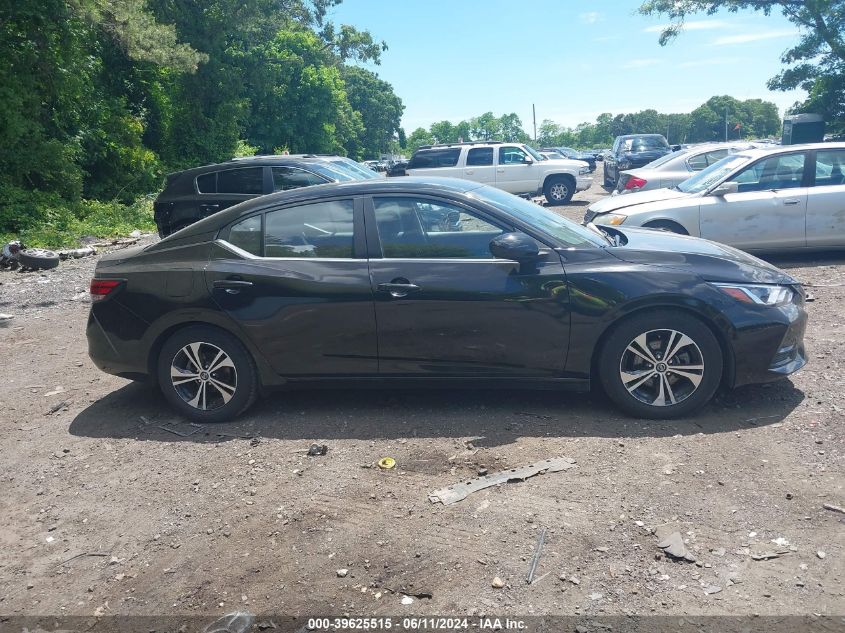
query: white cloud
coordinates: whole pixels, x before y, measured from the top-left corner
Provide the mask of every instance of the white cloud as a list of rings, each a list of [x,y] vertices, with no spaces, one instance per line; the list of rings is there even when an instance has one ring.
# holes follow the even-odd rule
[[[685,62],[678,64],[678,68],[691,68],[712,66],[719,65],[735,64],[743,62],[742,58],[730,57],[710,57],[699,60]]]
[[[652,58],[642,58],[640,59],[633,59],[622,65],[621,67],[625,69],[632,69],[643,68],[653,66],[659,64],[660,60]]]
[[[799,34],[793,30],[780,30],[778,31],[769,31],[741,34],[716,38],[711,44],[715,46],[742,44],[777,38],[794,37]]]
[[[594,24],[602,20],[603,16],[600,12],[591,11],[593,12],[589,12],[581,13],[579,17],[580,17],[581,21],[587,24]]]
[[[723,20],[700,20],[698,21],[688,21],[683,23],[683,29],[691,31],[700,30],[726,29],[736,26]],[[663,31],[671,25],[666,24],[650,26],[644,29],[644,32],[654,33],[658,33]]]

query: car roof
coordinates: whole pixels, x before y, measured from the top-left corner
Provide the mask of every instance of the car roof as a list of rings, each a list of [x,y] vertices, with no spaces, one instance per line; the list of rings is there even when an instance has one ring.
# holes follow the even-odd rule
[[[260,166],[290,165],[326,162],[327,156],[319,156],[311,154],[303,155],[265,155],[234,158],[223,162],[196,167],[172,173],[168,176],[190,176],[199,175],[208,172],[241,167]]]
[[[748,157],[755,158],[778,153],[788,153],[800,151],[834,149],[845,150],[845,143],[841,142],[824,142],[820,143],[814,143],[790,145],[777,145],[770,147],[759,147],[745,150],[741,150],[741,154]]]
[[[388,193],[419,194],[455,194],[460,195],[485,186],[484,184],[455,178],[433,177],[407,177],[384,178],[314,185],[260,196],[220,211],[189,226],[177,233],[179,239],[217,230],[241,217],[266,208],[284,204],[331,198],[339,196],[356,196]],[[157,244],[168,242],[169,236]]]

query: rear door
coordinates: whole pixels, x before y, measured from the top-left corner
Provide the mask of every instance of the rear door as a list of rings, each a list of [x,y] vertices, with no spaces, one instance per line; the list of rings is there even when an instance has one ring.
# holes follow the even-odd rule
[[[806,152],[794,152],[761,159],[747,167],[733,178],[738,184],[739,192],[722,196],[706,196],[701,199],[700,214],[700,233],[702,237],[748,250],[760,250],[802,247],[806,245],[806,217],[808,194],[805,166],[808,162]]]
[[[209,289],[216,304],[229,315],[264,355],[278,374],[291,377],[318,377],[377,374],[377,358],[375,319],[365,247],[361,198],[339,198],[314,202],[301,202],[269,210],[239,221],[231,226],[216,243],[206,274]]]
[[[463,172],[463,178],[481,183],[490,184],[495,183],[496,177],[496,168],[494,165],[494,148],[490,147],[472,147],[467,150],[466,163]]]
[[[553,252],[535,267],[521,266],[515,261],[493,258],[488,246],[491,239],[513,229],[477,209],[437,197],[407,194],[375,196],[366,208],[367,240],[371,255],[370,268],[378,329],[380,374],[421,377],[561,376],[565,365],[569,338],[569,306],[564,272],[559,257]],[[425,214],[459,215],[459,228],[426,227]]]
[[[815,170],[814,184],[808,191],[806,228],[807,232],[807,247],[845,247],[845,149],[831,149],[815,151]]]
[[[515,194],[532,193],[538,189],[538,179],[534,168],[533,159],[525,150],[515,145],[502,145],[497,148],[497,155],[496,178],[495,187]]]

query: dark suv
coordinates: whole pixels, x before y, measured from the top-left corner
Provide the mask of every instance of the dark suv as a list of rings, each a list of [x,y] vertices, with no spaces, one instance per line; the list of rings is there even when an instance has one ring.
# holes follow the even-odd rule
[[[659,134],[635,134],[616,137],[612,148],[605,156],[603,164],[604,176],[604,185],[607,187],[616,185],[619,179],[620,171],[641,167],[673,151],[665,138]]]
[[[284,156],[261,156],[236,159],[223,163],[205,166],[174,173],[168,175],[165,187],[154,202],[154,216],[160,237],[164,237],[210,215],[246,200],[270,193],[319,184],[364,179],[361,175],[337,163],[330,162],[330,158],[307,155],[293,157]]]

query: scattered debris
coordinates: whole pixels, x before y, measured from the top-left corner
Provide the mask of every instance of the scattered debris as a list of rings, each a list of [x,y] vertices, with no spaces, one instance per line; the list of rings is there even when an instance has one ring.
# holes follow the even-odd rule
[[[819,550],[818,552],[817,550],[817,556],[819,559],[823,559],[826,557],[826,553],[823,551]]]
[[[524,480],[538,474],[558,472],[569,469],[575,466],[575,460],[565,457],[545,460],[519,468],[510,469],[493,474],[484,476],[434,491],[429,494],[429,500],[433,503],[440,502],[447,505],[460,501],[472,493],[495,485]]]
[[[601,599],[603,596],[603,594],[596,592],[589,594],[588,597],[590,600],[595,601]]]
[[[307,455],[312,457],[317,456],[323,456],[327,454],[328,450],[328,446],[324,444],[323,445],[319,445],[315,443],[310,446],[307,452]]]
[[[394,468],[396,463],[393,457],[384,457],[378,461],[378,467],[383,470],[392,469]]]
[[[665,553],[674,558],[691,562],[695,562],[696,558],[692,553],[688,551],[679,532],[675,531],[670,534],[656,545],[658,548],[663,549]]]
[[[44,414],[48,416],[53,414],[64,408],[68,407],[71,403],[70,401],[61,401],[51,406]]]
[[[845,508],[838,506],[832,504],[824,503],[822,508],[832,511],[845,514]]]
[[[53,390],[44,394],[44,397],[48,397],[60,394],[66,392],[66,390],[63,386],[59,385]]]
[[[531,561],[526,579],[527,584],[532,584],[538,563],[541,556],[546,534],[546,529],[544,526],[540,531]]]
[[[248,612],[235,612],[226,615],[210,624],[204,629],[202,633],[244,633],[252,628],[255,616]]]
[[[499,577],[497,575],[492,581],[491,586],[494,588],[503,588],[505,585],[504,581]]]
[[[178,436],[183,437],[189,437],[201,431],[204,427],[194,424],[189,424],[190,429],[186,432],[181,431],[171,427],[163,425],[156,425],[156,428],[167,431]]]
[[[715,585],[711,585],[704,587],[703,591],[704,591],[705,595],[709,595],[718,593],[722,591],[722,587]]]
[[[65,560],[57,564],[59,565],[63,565],[68,563],[74,560],[84,557],[103,557],[110,556],[111,552],[83,552]]]
[[[97,251],[91,246],[87,246],[82,248],[61,250],[57,252],[58,255],[61,260],[74,259],[82,258],[83,257],[96,255]]]
[[[413,604],[414,601],[412,597],[405,595],[404,595],[401,600],[401,604],[404,605],[408,605]]]
[[[751,556],[752,560],[759,561],[772,559],[780,557],[782,555],[790,553],[790,550],[780,550],[775,552],[769,551],[761,553],[753,553],[749,556]]]
[[[787,538],[781,537],[777,537],[779,538],[773,539],[772,538],[771,542],[781,547],[786,547],[790,545],[790,543]]]
[[[0,327],[4,327],[7,326],[14,317],[14,315],[2,313],[0,313]]]
[[[345,578],[348,574],[349,570],[345,568],[341,568],[343,569],[337,569],[336,571],[337,577],[341,578]]]

